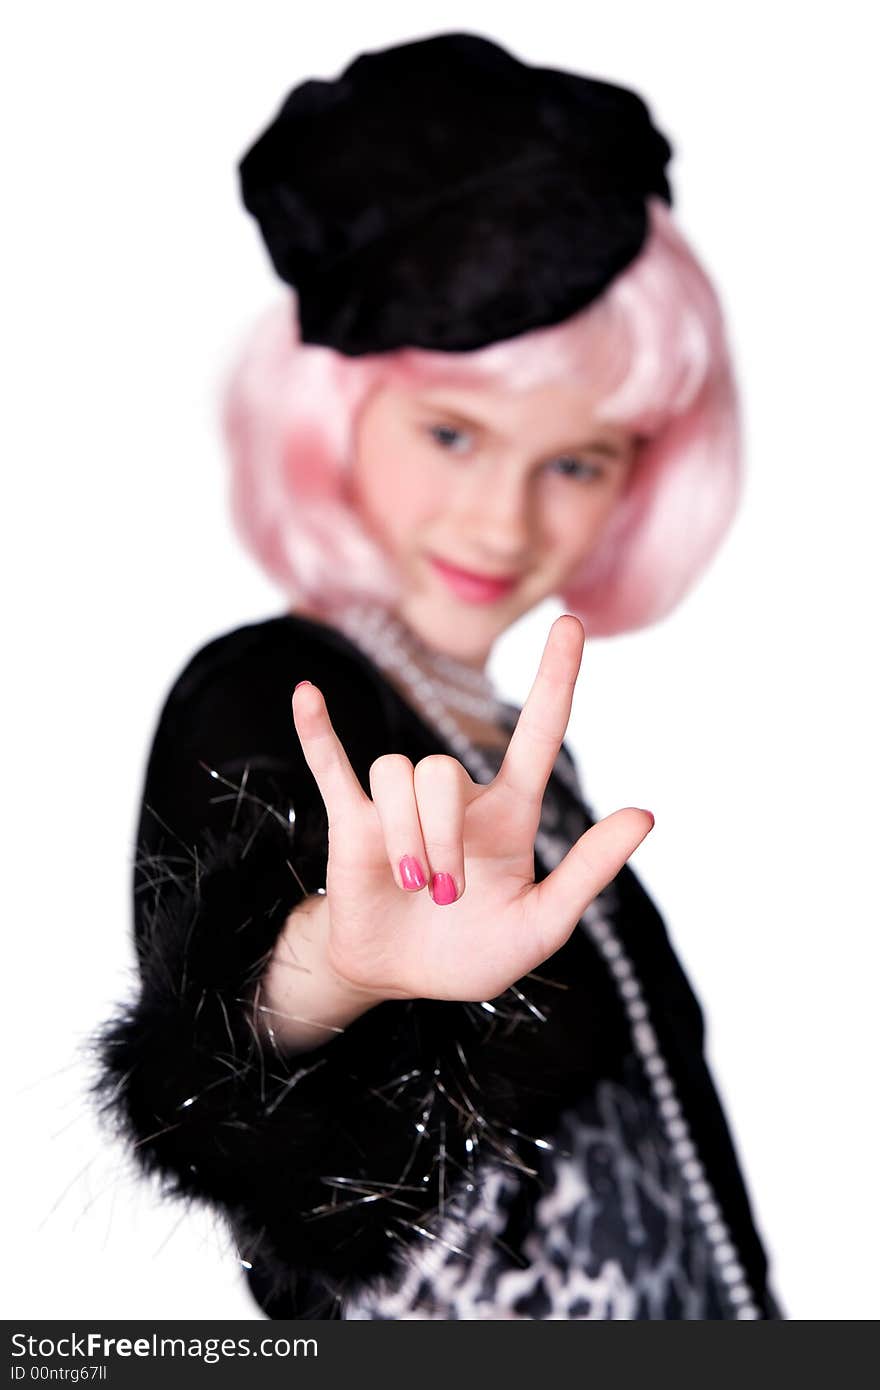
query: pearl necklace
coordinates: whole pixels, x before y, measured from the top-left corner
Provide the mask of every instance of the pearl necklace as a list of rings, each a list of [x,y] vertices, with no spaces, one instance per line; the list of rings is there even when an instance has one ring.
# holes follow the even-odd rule
[[[506,727],[507,711],[489,678],[447,656],[433,651],[387,609],[363,602],[351,603],[333,616],[333,621],[362,650],[387,672],[393,671],[405,682],[425,719],[454,752],[476,781],[488,784],[498,772],[461,730],[451,711],[455,708],[482,720]]]
[[[759,1319],[762,1315],[695,1145],[685,1113],[650,1019],[650,1013],[637,972],[620,940],[603,900],[613,901],[613,892],[606,888],[588,905],[579,922],[600,951],[614,980],[631,1033],[634,1048],[652,1090],[662,1126],[680,1170],[737,1319]],[[498,773],[459,728],[449,708],[461,696],[465,673],[460,664],[431,652],[389,612],[360,602],[334,615],[334,623],[383,669],[396,671],[410,688],[424,717],[453,751],[476,782],[490,783]],[[481,716],[499,721],[504,709],[489,680],[469,670],[472,697],[481,702]],[[570,846],[556,834],[547,833],[542,823],[535,836],[535,848],[549,871],[560,863]],[[577,779],[558,758],[555,769],[580,799]],[[414,649],[435,674],[430,676],[411,658]],[[510,988],[533,1014],[537,1012],[515,985]],[[487,1001],[482,1006],[494,1014],[496,1006]]]

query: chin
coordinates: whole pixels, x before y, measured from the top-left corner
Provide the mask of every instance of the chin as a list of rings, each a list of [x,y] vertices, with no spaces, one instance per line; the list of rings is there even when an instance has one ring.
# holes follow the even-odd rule
[[[501,603],[494,605],[471,604],[442,595],[422,593],[402,608],[402,615],[428,646],[466,664],[484,667],[495,641],[526,611],[521,604]]]
[[[506,625],[480,625],[469,630],[464,623],[452,621],[441,626],[434,625],[431,630],[422,633],[423,639],[436,649],[453,658],[466,664],[482,667],[488,659],[493,645]]]

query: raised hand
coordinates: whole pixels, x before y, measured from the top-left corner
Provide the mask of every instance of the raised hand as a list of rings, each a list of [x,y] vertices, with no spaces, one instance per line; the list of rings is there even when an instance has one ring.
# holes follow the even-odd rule
[[[446,755],[430,755],[414,766],[403,754],[384,754],[370,767],[370,798],[365,794],[333,728],[320,689],[304,682],[292,696],[295,727],[328,812],[329,836],[324,950],[334,977],[375,998],[421,997],[475,1001],[493,998],[562,947],[590,901],[612,879],[654,825],[651,813],[634,808],[620,809],[588,830],[544,881],[534,883],[534,846],[544,791],[566,731],[585,635],[578,619],[566,614],[552,624],[537,673],[496,778],[488,785],[476,784],[458,760]]]

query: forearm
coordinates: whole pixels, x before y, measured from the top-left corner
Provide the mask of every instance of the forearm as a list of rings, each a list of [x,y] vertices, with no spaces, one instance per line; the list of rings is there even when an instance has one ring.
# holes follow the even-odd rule
[[[254,1000],[262,1029],[273,1033],[276,1042],[288,1051],[306,1051],[328,1041],[369,1009],[382,1002],[381,997],[360,989],[341,979],[328,964],[326,947],[329,924],[328,900],[326,894],[309,896],[290,913]]]

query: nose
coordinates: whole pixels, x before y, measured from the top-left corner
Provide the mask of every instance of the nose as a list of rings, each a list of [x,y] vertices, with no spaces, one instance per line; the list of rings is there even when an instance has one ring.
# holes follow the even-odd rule
[[[509,468],[493,467],[479,470],[461,482],[455,505],[456,519],[476,559],[481,558],[500,567],[505,563],[512,565],[526,557],[532,545],[535,524],[534,503],[528,478]]]

